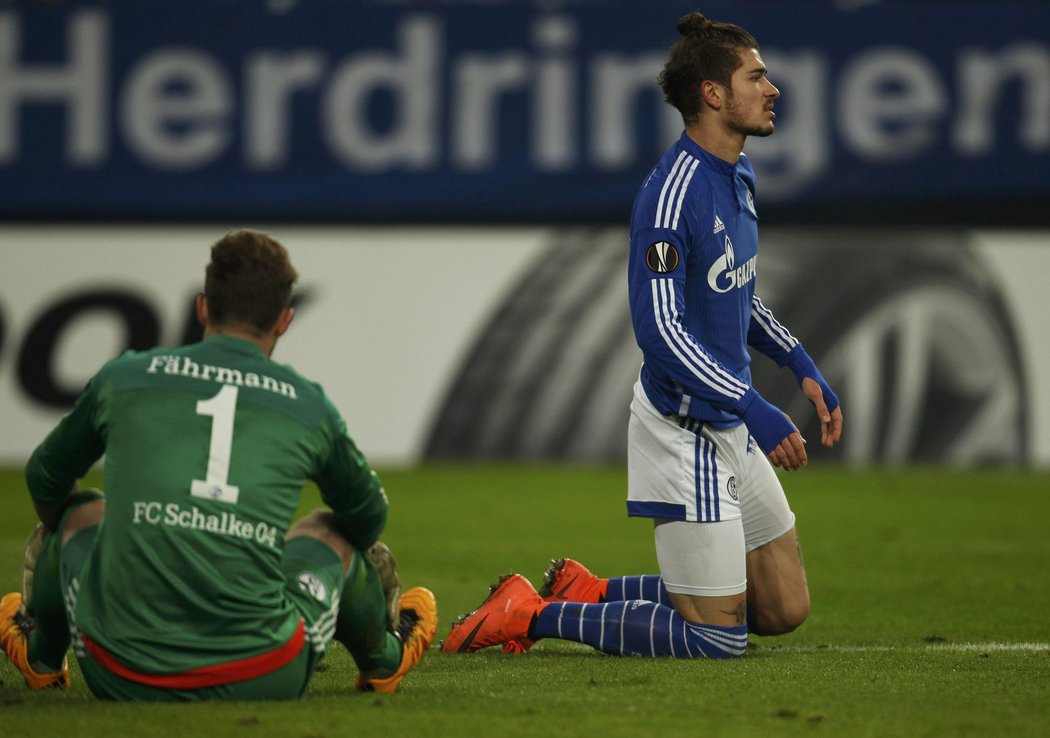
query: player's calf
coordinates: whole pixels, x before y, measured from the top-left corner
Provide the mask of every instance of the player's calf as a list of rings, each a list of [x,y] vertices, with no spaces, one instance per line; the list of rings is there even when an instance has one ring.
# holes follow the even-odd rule
[[[35,571],[46,531],[42,523],[38,523],[25,543],[23,561],[21,595],[22,609],[27,615],[32,616],[32,595]]]
[[[762,636],[770,636],[783,635],[791,632],[798,628],[807,619],[809,612],[809,599],[805,597],[788,599],[760,607],[749,603],[747,619],[749,628],[754,634]]]
[[[672,608],[639,599],[597,604],[571,603],[549,603],[540,614],[531,631],[538,637],[558,638],[582,642],[608,654],[657,657],[722,659],[742,656],[746,651],[748,634],[747,625],[723,626],[688,622]]]
[[[378,541],[365,551],[367,557],[377,572],[387,603],[388,614],[393,625],[398,623],[402,585],[397,564],[389,547],[380,541]]]
[[[806,574],[796,531],[792,529],[780,537],[749,552],[746,561],[748,623],[753,633],[765,636],[786,634],[796,629],[806,620],[810,611],[810,601]]]

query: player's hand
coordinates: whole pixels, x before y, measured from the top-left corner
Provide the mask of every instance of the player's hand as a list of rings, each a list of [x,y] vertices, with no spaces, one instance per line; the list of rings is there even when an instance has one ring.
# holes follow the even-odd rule
[[[821,444],[831,449],[840,440],[843,423],[843,418],[840,405],[833,411],[828,411],[820,385],[813,378],[805,377],[802,382],[802,390],[805,396],[813,403],[821,424]]]
[[[800,433],[796,430],[781,441],[767,456],[774,467],[780,467],[787,471],[793,471],[798,470],[809,462],[805,449],[805,441]]]

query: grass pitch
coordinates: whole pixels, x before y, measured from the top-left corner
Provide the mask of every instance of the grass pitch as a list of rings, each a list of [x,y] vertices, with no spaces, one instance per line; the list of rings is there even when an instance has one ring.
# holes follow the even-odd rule
[[[353,694],[354,667],[344,649],[336,645],[301,702],[206,704],[163,706],[98,703],[90,696],[74,665],[74,687],[62,693],[30,693],[12,666],[0,658],[0,733],[6,736],[212,736],[310,738],[345,736],[633,736],[1045,736],[1050,726],[1050,475],[1029,472],[861,471],[816,466],[783,478],[798,518],[814,611],[797,633],[777,638],[752,638],[753,651],[731,663],[607,657],[578,644],[544,641],[523,657],[508,657],[493,649],[470,655],[442,655],[435,646],[394,696]],[[441,639],[455,616],[478,605],[499,573],[519,570],[538,584],[548,558],[577,557],[601,575],[656,572],[649,522],[624,517],[625,470],[617,468],[494,466],[437,466],[381,473],[391,499],[391,519],[385,539],[396,553],[406,585],[425,584],[438,595]],[[0,473],[5,512],[0,519],[0,589],[17,589],[22,543],[34,520],[19,473]],[[301,512],[317,505],[316,493],[306,491]]]

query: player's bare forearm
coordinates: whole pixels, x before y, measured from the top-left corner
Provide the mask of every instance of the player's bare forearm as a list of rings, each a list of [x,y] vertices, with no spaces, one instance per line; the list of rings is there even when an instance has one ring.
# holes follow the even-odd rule
[[[814,380],[808,377],[802,380],[802,389],[804,394],[814,405],[821,427],[821,444],[831,449],[840,440],[843,426],[843,418],[840,404],[833,411],[829,411],[820,385]]]

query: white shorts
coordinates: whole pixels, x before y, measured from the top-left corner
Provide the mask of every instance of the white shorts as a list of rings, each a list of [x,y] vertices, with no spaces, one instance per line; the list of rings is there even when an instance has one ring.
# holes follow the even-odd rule
[[[733,520],[700,524],[692,522],[656,520],[654,531],[657,560],[665,588],[670,592],[689,595],[714,597],[738,594],[746,590],[746,557],[744,553],[744,536],[740,518]]]
[[[743,424],[728,429],[720,430],[663,416],[652,405],[636,381],[628,433],[628,515],[696,524],[714,523],[718,525],[698,525],[691,535],[657,535],[658,557],[662,572],[669,567],[665,581],[685,593],[694,593],[689,588],[721,590],[736,587],[735,574],[725,574],[731,560],[742,568],[748,552],[774,540],[793,528],[796,521],[776,473]],[[742,529],[742,535],[725,533],[732,521]]]

